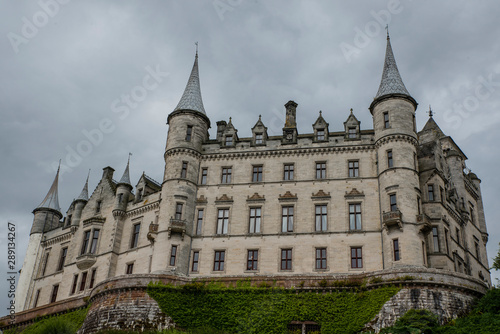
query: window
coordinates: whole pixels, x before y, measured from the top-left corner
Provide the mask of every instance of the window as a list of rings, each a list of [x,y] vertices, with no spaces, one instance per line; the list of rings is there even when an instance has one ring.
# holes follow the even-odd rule
[[[38,289],[36,292],[35,298],[34,301],[33,307],[34,309],[37,305],[39,297],[41,290],[42,289]]]
[[[54,303],[56,301],[59,287],[59,284],[55,284],[57,285],[54,285],[52,290],[51,299],[50,303]]]
[[[293,180],[294,178],[294,164],[285,164],[284,167],[284,175],[283,179],[286,180]]]
[[[445,241],[446,251],[448,255],[449,253],[449,236],[448,232],[449,233],[447,229],[445,229]]]
[[[319,141],[324,141],[325,139],[325,133],[324,129],[318,129],[316,135],[316,140]]]
[[[281,249],[281,264],[280,269],[283,270],[291,270],[292,268],[292,249]]]
[[[248,250],[247,263],[247,270],[257,270],[258,266],[258,250]]]
[[[85,254],[87,250],[90,238],[90,234],[92,232],[89,230],[84,232],[84,237],[80,254],[81,255]]]
[[[384,120],[384,128],[388,128],[390,127],[389,116],[388,112],[384,112],[383,114]]]
[[[176,203],[175,219],[177,220],[181,220],[182,219],[182,215],[183,203]]]
[[[134,248],[137,247],[138,243],[138,239],[140,230],[140,223],[138,223],[133,225],[132,238],[131,236],[130,248]]]
[[[393,155],[392,150],[388,150],[387,152],[387,156],[388,168],[392,168],[393,166]]]
[[[122,203],[123,197],[123,193],[119,193],[121,194],[118,194],[118,202],[119,204]],[[140,190],[138,192],[138,199],[141,199],[141,197],[140,197],[142,194]]]
[[[189,125],[187,127],[185,140],[189,142],[190,141],[191,141],[192,136],[192,132],[193,126]]]
[[[389,195],[390,199],[390,211],[397,211],[398,209],[397,205],[397,201],[396,194],[391,194]]]
[[[199,261],[199,251],[194,251],[193,253],[193,257],[192,268],[191,268],[193,272],[197,272],[198,271]]]
[[[75,274],[73,278],[73,281],[71,290],[71,294],[74,294],[76,291],[77,287],[78,277],[80,275],[76,274]]]
[[[176,245],[172,245],[171,250],[170,260],[169,265],[171,266],[175,266],[176,259],[177,247]]]
[[[294,207],[292,206],[285,206],[283,207],[282,208],[282,232],[293,232],[293,223]]]
[[[418,195],[417,198],[417,207],[418,213],[420,216],[421,212],[421,199]]]
[[[456,228],[456,234],[457,244],[460,245],[461,245],[460,231],[459,228]]]
[[[224,271],[225,252],[226,251],[215,251],[214,260],[214,271]]]
[[[208,170],[208,168],[202,168],[201,184],[203,185],[207,184]]]
[[[97,229],[96,228],[93,232],[92,242],[91,245],[89,254],[95,254],[96,252],[98,239],[99,237],[99,230]]]
[[[399,261],[400,259],[400,254],[399,243],[398,239],[393,239],[393,245],[394,257],[394,261]]]
[[[315,208],[315,227],[316,231],[327,231],[327,223],[328,225],[327,218],[327,205],[316,205]]]
[[[91,290],[94,286],[96,275],[96,269],[95,267],[92,271],[91,276],[89,287]]]
[[[475,240],[474,242],[476,257],[479,262],[480,260],[480,251],[478,241]]]
[[[102,201],[97,201],[96,208],[96,213],[100,213],[101,211]]]
[[[316,179],[325,179],[326,177],[326,163],[324,162],[318,162],[320,163],[316,163]]]
[[[474,209],[472,205],[470,207],[470,219],[473,224],[475,224],[475,222]]]
[[[72,219],[72,215],[68,215],[67,218],[66,226],[70,226],[71,224]]]
[[[415,152],[413,155],[414,169],[417,170],[417,155]]]
[[[255,136],[255,144],[263,144],[263,134],[261,133],[256,133]]]
[[[357,203],[358,204],[349,204],[349,226],[350,230],[361,230],[361,204]]]
[[[438,227],[434,227],[432,228],[433,240],[433,248],[435,253],[436,253],[440,252],[439,243]]]
[[[46,271],[48,261],[50,253],[48,251],[45,255],[45,257],[42,268],[41,275],[42,276],[44,276]]]
[[[127,265],[126,270],[126,274],[132,274],[133,272],[134,263],[130,263],[128,264]]]
[[[363,267],[362,256],[362,248],[360,247],[351,247],[351,268],[361,268]]]
[[[427,264],[426,247],[426,245],[424,241],[422,241],[421,246],[422,244],[422,249],[423,263],[425,267]]]
[[[315,268],[318,269],[327,269],[327,249],[325,248],[316,248],[316,255]]]
[[[231,183],[231,178],[232,168],[230,167],[223,167],[222,170],[222,174],[221,183]]]
[[[81,283],[80,281],[80,286],[79,290],[80,292],[84,290],[85,288],[87,276],[87,272],[83,272],[82,274]]]
[[[260,182],[262,181],[263,167],[264,166],[253,166],[252,181],[253,182]]]
[[[227,135],[225,138],[225,146],[232,146],[233,144],[233,136],[231,135]]]
[[[182,178],[186,178],[187,176],[187,172],[188,162],[182,162],[182,168],[180,177]]]
[[[444,191],[443,187],[439,187],[440,189],[440,199],[442,204],[444,204],[445,200]]]
[[[255,208],[250,208],[249,223],[249,233],[260,233],[261,217],[261,209],[262,208],[259,207]]]
[[[348,137],[349,139],[353,139],[357,138],[357,133],[356,128],[348,128]]]
[[[229,232],[228,231],[229,209],[219,209],[218,212],[217,231],[216,230],[217,234],[226,234]]]
[[[359,177],[359,161],[349,161],[348,164],[348,176],[351,177]]]
[[[432,184],[431,184],[429,185],[428,186],[428,200],[430,201],[434,201],[434,188]]]
[[[196,235],[201,235],[202,233],[202,227],[204,211],[203,209],[199,209],[198,211],[197,220]]]
[[[57,271],[63,270],[64,265],[67,254],[67,252],[68,248],[66,247],[61,250],[61,252],[60,257],[57,270],[59,270]]]

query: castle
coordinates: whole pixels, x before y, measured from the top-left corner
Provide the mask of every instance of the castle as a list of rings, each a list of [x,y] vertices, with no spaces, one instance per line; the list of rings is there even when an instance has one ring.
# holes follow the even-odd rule
[[[431,273],[468,280],[486,288],[491,284],[486,249],[488,237],[479,178],[465,167],[466,156],[452,139],[441,131],[431,114],[422,131],[417,132],[415,117],[417,103],[403,84],[388,37],[382,77],[379,89],[369,109],[373,117],[373,129],[361,130],[360,123],[351,110],[342,129],[332,130],[321,111],[309,134],[298,133],[296,121],[297,103],[290,101],[285,104],[283,133],[270,135],[260,115],[249,138],[240,138],[231,121],[218,121],[216,138],[209,138],[208,129],[213,125],[203,105],[198,74],[198,53],[184,92],[176,108],[168,116],[168,135],[164,154],[165,164],[164,176],[161,183],[143,174],[134,187],[129,176],[129,163],[119,181],[113,180],[114,168],[106,167],[96,188],[89,196],[87,182],[64,216],[58,202],[58,174],[43,202],[35,210],[28,248],[17,289],[15,311],[19,312],[66,300],[88,296],[99,283],[121,277],[149,274],[183,278],[210,278],[283,277],[287,278],[345,276],[410,268],[414,272]]]

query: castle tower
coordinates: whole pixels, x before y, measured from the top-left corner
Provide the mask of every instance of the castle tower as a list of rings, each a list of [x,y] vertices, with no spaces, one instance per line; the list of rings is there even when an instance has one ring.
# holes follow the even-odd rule
[[[124,223],[126,216],[127,205],[132,194],[131,192],[133,188],[130,181],[129,169],[130,161],[130,153],[129,156],[126,167],[122,176],[116,187],[116,191],[115,200],[112,213],[114,218],[114,232],[112,238],[112,250],[110,259],[110,263],[108,271],[108,277],[114,277],[116,274],[117,263],[121,245],[124,226]]]
[[[206,115],[202,100],[199,80],[198,65],[198,53],[196,53],[194,64],[184,92],[176,108],[169,114],[167,122],[169,126],[165,152],[165,169],[161,195],[162,204],[160,209],[158,242],[155,242],[155,255],[152,262],[152,271],[170,271],[176,273],[187,274],[189,265],[191,236],[194,228],[195,206],[199,176],[199,168],[201,157],[202,143],[208,140],[208,130],[210,126],[210,120]],[[175,254],[174,263],[170,263],[170,254]]]
[[[373,117],[378,163],[379,192],[380,200],[384,269],[402,265],[411,265],[422,266],[427,264],[425,239],[423,233],[427,232],[426,227],[419,215],[419,176],[417,168],[417,152],[418,142],[415,124],[415,111],[417,107],[417,103],[407,90],[400,76],[392,50],[389,35],[387,35],[387,43],[384,67],[380,86],[376,96],[369,109]]]
[[[15,310],[19,312],[30,307],[30,297],[32,294],[32,278],[41,259],[40,244],[42,240],[43,233],[52,229],[60,226],[60,221],[63,216],[59,205],[58,196],[58,186],[59,168],[49,191],[40,205],[33,211],[34,217],[33,224],[31,229],[28,247],[19,279],[16,291]]]

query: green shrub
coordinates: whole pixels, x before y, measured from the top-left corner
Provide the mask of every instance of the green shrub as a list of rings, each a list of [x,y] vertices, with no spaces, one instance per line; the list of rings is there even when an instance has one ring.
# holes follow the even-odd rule
[[[403,334],[412,333],[417,333],[430,334],[434,333],[436,329],[439,325],[438,317],[431,312],[427,310],[415,309],[411,309],[398,319],[393,327],[383,329],[380,333]]]

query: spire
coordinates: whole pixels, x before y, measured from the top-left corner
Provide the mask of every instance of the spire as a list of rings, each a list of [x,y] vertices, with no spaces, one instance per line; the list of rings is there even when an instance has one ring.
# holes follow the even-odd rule
[[[394,55],[392,49],[388,29],[387,30],[387,44],[386,51],[385,60],[381,82],[375,100],[383,96],[393,94],[400,94],[405,95],[411,97],[405,86],[402,80],[397,67]]]
[[[60,165],[59,165],[55,178],[52,185],[47,194],[42,202],[37,208],[38,209],[44,208],[45,209],[51,209],[56,211],[59,212],[61,211],[59,204],[58,197],[58,182],[60,167]]]
[[[126,168],[122,177],[118,183],[119,184],[126,184],[131,186],[129,172],[129,167],[130,157],[132,154],[133,153],[129,153],[128,161],[127,164]]]
[[[90,173],[90,169],[89,168],[89,173],[87,177],[86,182],[82,191],[76,200],[81,200],[88,201],[88,182]]]
[[[173,111],[186,110],[190,110],[199,112],[206,115],[202,99],[200,85],[199,81],[198,62],[198,43],[196,43],[196,54],[194,64],[188,81],[184,92],[177,106]]]

